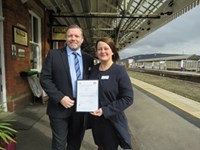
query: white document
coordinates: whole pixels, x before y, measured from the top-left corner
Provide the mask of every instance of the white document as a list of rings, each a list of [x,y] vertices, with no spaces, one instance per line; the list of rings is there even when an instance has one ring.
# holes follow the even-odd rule
[[[77,90],[76,111],[79,112],[90,112],[94,111],[98,109],[98,100],[99,92],[98,94],[99,81],[97,80],[78,80],[77,83]]]

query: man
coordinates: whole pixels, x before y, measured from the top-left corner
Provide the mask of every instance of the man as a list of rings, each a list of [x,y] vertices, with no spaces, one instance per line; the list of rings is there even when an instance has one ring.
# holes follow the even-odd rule
[[[52,129],[52,150],[65,150],[67,146],[67,150],[79,150],[81,145],[85,130],[84,121],[84,113],[76,112],[76,83],[77,77],[80,79],[87,79],[91,68],[94,64],[93,58],[89,55],[81,51],[81,45],[84,41],[83,32],[79,26],[75,25],[70,25],[66,32],[66,45],[63,49],[57,50],[50,50],[43,66],[40,79],[40,82],[44,90],[48,94],[49,98],[47,109],[47,113],[49,117],[51,129]],[[78,76],[76,66],[78,63]],[[76,54],[73,53],[76,52]],[[77,56],[78,60],[76,58]]]

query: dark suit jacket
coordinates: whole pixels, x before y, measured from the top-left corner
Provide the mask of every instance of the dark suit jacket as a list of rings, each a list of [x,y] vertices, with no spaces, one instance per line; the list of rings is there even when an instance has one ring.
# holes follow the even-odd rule
[[[109,70],[99,72],[99,63],[92,68],[91,73],[89,77],[91,79],[95,79],[99,78],[99,102],[101,109],[102,107],[104,117],[109,120],[115,128],[120,141],[120,146],[124,149],[131,149],[131,135],[128,127],[128,123],[124,110],[133,104],[134,96],[134,94],[131,82],[129,77],[124,67],[120,65],[114,64],[108,69]],[[106,78],[101,78],[103,77],[108,77]],[[109,130],[108,133],[106,134],[109,134]],[[102,129],[97,129],[100,130]]]
[[[71,78],[69,67],[68,58],[66,50],[66,46],[62,49],[56,50],[50,50],[44,64],[41,72],[40,81],[42,87],[49,97],[47,109],[47,114],[53,117],[61,118],[66,117],[70,115],[73,107],[69,109],[64,108],[60,103],[60,101],[64,96],[68,96],[72,99],[73,99]],[[83,79],[87,79],[92,66],[94,65],[93,58],[89,55],[84,52],[82,52],[83,64]]]

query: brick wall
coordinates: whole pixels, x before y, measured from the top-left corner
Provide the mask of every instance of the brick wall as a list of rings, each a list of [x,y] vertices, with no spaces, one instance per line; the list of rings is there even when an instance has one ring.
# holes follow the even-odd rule
[[[27,31],[28,35],[28,44],[29,42],[29,14],[27,6],[22,4],[21,0],[5,0],[7,1],[3,1],[3,14],[5,18],[4,23],[4,40],[5,60],[6,82],[6,93],[8,105],[8,111],[12,111],[23,105],[31,102],[33,98],[33,95],[29,87],[27,79],[25,78],[20,77],[20,76],[19,72],[23,70],[30,70],[30,51],[29,44],[26,46],[21,45],[13,43],[13,31],[13,26],[19,26],[23,28],[23,30]],[[48,41],[49,37],[48,27],[46,27],[46,25],[48,21],[48,16],[44,15],[46,16],[42,19],[43,28],[42,26],[42,53],[45,57],[45,55],[48,51],[50,48]],[[25,51],[25,57],[19,57],[18,54],[15,56],[12,55],[12,45],[14,44],[16,46],[16,50],[20,49],[24,49]]]

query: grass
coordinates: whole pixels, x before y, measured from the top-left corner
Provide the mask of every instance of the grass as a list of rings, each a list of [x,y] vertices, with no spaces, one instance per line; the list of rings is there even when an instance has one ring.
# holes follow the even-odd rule
[[[145,82],[156,86],[167,90],[180,95],[186,97],[195,101],[200,102],[200,83],[188,81],[166,77],[155,75],[144,73],[133,71],[128,71],[129,76],[134,78]]]

